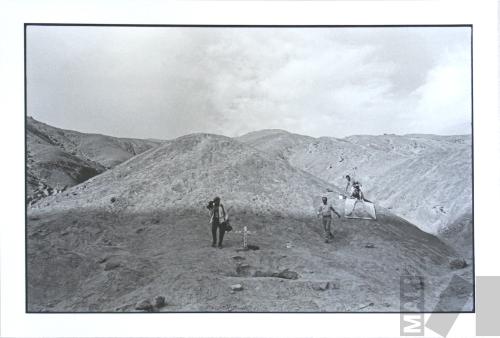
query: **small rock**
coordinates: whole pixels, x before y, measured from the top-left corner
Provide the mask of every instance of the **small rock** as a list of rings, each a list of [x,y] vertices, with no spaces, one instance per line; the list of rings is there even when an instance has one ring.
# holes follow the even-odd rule
[[[327,283],[315,284],[313,285],[313,289],[317,291],[325,291],[329,289],[330,288],[330,284],[329,282],[325,282]]]
[[[140,228],[135,231],[136,233],[140,233],[144,231],[144,228]]]
[[[239,256],[234,256],[231,258],[237,261],[245,260],[245,257]]]
[[[269,273],[265,273],[259,270],[258,270],[253,273],[253,277],[269,277],[272,275]]]
[[[260,249],[259,246],[255,245],[254,245],[249,244],[248,246],[247,244],[247,248],[250,250],[255,250],[253,251],[258,250]]]
[[[157,296],[155,299],[155,307],[157,308],[161,308],[165,306],[166,306],[165,297],[161,296]]]
[[[107,257],[104,257],[98,260],[99,265],[100,264],[101,264],[107,261]]]
[[[113,197],[110,199],[111,203],[113,203],[117,200],[115,199],[117,198]]]
[[[375,248],[375,245],[372,243],[367,243],[365,246],[365,248]]]
[[[374,306],[374,304],[375,303],[371,302],[370,303],[365,305],[358,308],[358,310],[360,310],[364,309],[368,307]]]
[[[135,308],[136,310],[147,311],[149,312],[153,310],[153,306],[150,302],[149,300],[143,300],[137,304]]]
[[[338,283],[330,282],[329,283],[329,289],[334,290],[338,290],[339,288],[339,287]]]
[[[154,220],[153,218],[151,222],[154,224],[159,224],[160,222],[161,221],[157,218],[154,218]]]
[[[455,270],[458,269],[462,269],[468,266],[467,262],[463,259],[453,259],[449,264],[450,268]]]
[[[231,290],[234,291],[241,291],[243,290],[243,286],[240,284],[233,284],[235,285],[231,285]]]
[[[120,262],[107,262],[104,268],[105,271],[107,271],[115,269],[121,266]]]
[[[415,289],[420,290],[425,288],[425,282],[423,278],[424,277],[418,277],[417,281],[414,282],[413,285]]]
[[[286,269],[277,274],[277,277],[287,279],[294,279],[294,280],[299,278],[299,276],[297,272]]]
[[[236,273],[239,275],[247,275],[248,273],[249,268],[250,270],[250,265],[248,264],[238,264],[236,267]]]

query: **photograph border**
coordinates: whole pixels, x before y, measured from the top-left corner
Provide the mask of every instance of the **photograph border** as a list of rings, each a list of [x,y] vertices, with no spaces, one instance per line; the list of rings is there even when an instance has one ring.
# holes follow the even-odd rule
[[[474,100],[473,43],[473,24],[414,24],[360,25],[251,25],[229,24],[118,24],[93,23],[58,23],[24,22],[24,121],[24,174],[25,184],[24,188],[25,224],[25,314],[75,314],[147,314],[152,315],[185,314],[293,314],[301,315],[306,314],[400,314],[447,314],[476,313],[476,278],[474,208]],[[472,310],[466,311],[410,311],[406,312],[392,311],[359,311],[345,312],[337,311],[333,312],[321,311],[314,312],[310,311],[305,312],[297,311],[292,312],[276,311],[189,311],[155,312],[135,312],[129,311],[125,312],[107,311],[53,311],[47,312],[28,311],[28,217],[27,188],[27,121],[28,117],[27,106],[28,99],[27,80],[27,29],[31,26],[94,27],[128,27],[151,28],[157,27],[200,28],[421,28],[462,27],[470,29],[470,61],[471,97],[471,143],[472,217]]]

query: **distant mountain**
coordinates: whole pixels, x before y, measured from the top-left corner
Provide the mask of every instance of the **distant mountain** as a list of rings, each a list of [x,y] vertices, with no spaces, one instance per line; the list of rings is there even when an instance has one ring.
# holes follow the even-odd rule
[[[423,279],[414,288],[425,288],[426,310],[430,312],[453,274],[448,265],[455,254],[445,243],[383,208],[378,208],[377,220],[334,219],[334,243],[324,243],[321,226],[315,214],[321,194],[329,190],[334,206],[342,213],[342,202],[336,198],[340,188],[291,165],[287,160],[227,137],[205,134],[192,134],[169,141],[59,194],[45,198],[31,207],[28,214],[28,307],[29,311],[136,311],[137,302],[164,295],[168,305],[158,311],[398,311],[400,275],[413,275]],[[212,248],[206,205],[218,194],[229,213],[234,230],[226,236],[224,250]],[[245,225],[250,230],[249,241],[261,250],[237,252],[242,244],[242,230]],[[471,279],[470,268],[459,272],[464,278]],[[231,284],[242,284],[243,291],[231,291]],[[443,304],[443,310],[460,311],[451,304]],[[456,291],[465,294],[472,290]]]
[[[95,134],[88,134],[56,128],[28,117],[26,123],[27,151],[27,178],[28,202],[35,201],[41,198],[82,182],[138,154],[158,145],[159,141],[118,138]]]
[[[408,220],[428,232],[436,234],[463,217],[470,217],[472,210],[472,181],[471,140],[470,136],[407,135],[355,136],[339,139],[331,137],[313,138],[277,130],[266,130],[247,134],[237,139],[256,148],[287,160],[292,165],[308,172],[332,184],[342,187],[346,185],[345,175],[349,174],[362,182],[365,197],[376,202]]]

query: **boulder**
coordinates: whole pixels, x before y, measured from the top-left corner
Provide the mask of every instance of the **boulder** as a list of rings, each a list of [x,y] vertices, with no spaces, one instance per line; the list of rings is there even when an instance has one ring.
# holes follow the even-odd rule
[[[119,262],[107,262],[105,265],[104,270],[107,271],[115,269],[121,266],[121,263]]]
[[[231,285],[231,290],[234,291],[241,291],[243,290],[243,286],[240,284],[233,284],[235,285]]]
[[[166,304],[165,297],[161,296],[157,296],[155,299],[155,304],[153,305],[157,308],[161,308],[165,306],[166,306]]]
[[[299,276],[297,272],[286,269],[277,274],[276,277],[281,278],[287,279],[291,279],[294,280],[299,278]]]
[[[100,264],[102,264],[106,262],[108,258],[107,257],[103,257],[99,259],[98,262]]]
[[[313,287],[312,285],[313,290],[318,291],[325,291],[329,289],[330,287],[330,283],[328,282],[322,282],[324,283],[314,284],[313,283]]]
[[[463,259],[453,259],[449,264],[450,268],[454,270],[461,269],[462,269],[468,266],[467,262]]]
[[[150,302],[149,300],[144,300],[138,303],[137,302],[135,309],[138,310],[143,311],[147,311],[149,312],[153,310],[153,306]]]

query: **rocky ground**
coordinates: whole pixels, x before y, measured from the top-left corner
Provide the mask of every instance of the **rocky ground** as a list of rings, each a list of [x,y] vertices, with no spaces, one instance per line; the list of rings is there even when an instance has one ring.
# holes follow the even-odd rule
[[[83,213],[41,214],[32,217],[29,235],[30,244],[28,257],[30,273],[28,295],[29,311],[139,311],[136,306],[144,300],[152,301],[159,296],[165,297],[167,305],[157,311],[280,311],[287,312],[306,311],[399,311],[399,284],[401,274],[422,276],[422,286],[426,299],[426,310],[432,310],[441,292],[456,271],[469,280],[471,269],[452,270],[449,264],[455,256],[439,239],[422,232],[413,226],[390,215],[381,215],[378,221],[343,220],[335,222],[333,243],[324,243],[319,224],[313,219],[289,219],[242,214],[232,215],[234,232],[227,233],[223,249],[212,248],[209,228],[206,215],[197,215],[191,211],[179,214],[170,213],[144,214],[115,214],[108,212],[88,211]],[[241,251],[242,239],[241,231],[243,224],[250,229],[249,243],[258,246],[259,250]],[[470,290],[460,290],[456,297],[467,297]],[[232,291],[231,286],[241,284],[242,291]],[[449,303],[446,311],[459,311]]]

